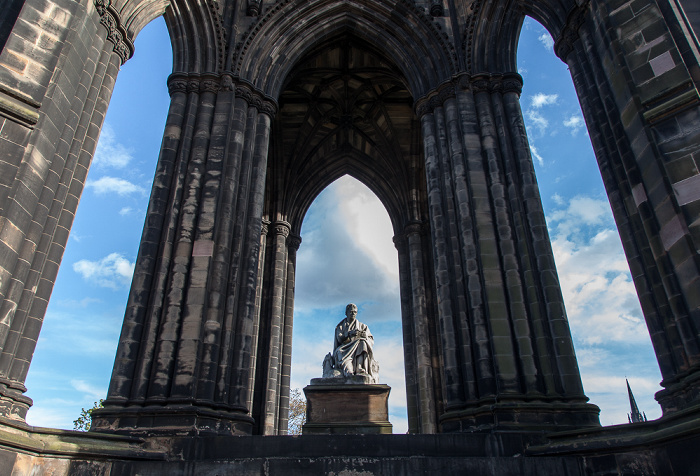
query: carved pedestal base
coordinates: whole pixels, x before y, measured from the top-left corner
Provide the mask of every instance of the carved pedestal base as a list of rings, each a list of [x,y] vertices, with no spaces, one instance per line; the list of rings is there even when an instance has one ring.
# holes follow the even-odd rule
[[[392,434],[392,426],[388,419],[388,399],[391,388],[387,385],[358,383],[354,380],[348,380],[341,378],[326,378],[322,379],[312,379],[311,384],[303,389],[307,399],[307,420],[302,430],[303,434]]]
[[[27,389],[22,383],[6,379],[0,378],[0,416],[12,420],[24,422],[28,410],[32,404],[32,399],[23,394]]]

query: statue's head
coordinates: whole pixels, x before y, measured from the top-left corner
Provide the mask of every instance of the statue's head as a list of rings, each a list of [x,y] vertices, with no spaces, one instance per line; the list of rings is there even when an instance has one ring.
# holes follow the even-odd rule
[[[346,306],[345,316],[352,320],[354,320],[355,319],[358,312],[357,310],[357,306],[355,304],[351,303]]]

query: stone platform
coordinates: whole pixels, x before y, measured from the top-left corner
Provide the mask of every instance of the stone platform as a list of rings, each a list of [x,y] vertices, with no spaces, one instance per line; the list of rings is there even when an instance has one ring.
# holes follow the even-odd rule
[[[317,434],[392,434],[392,426],[388,419],[388,399],[391,388],[384,384],[370,384],[365,377],[356,376],[349,378],[317,378],[311,380],[311,384],[303,389],[307,400],[307,420],[302,430],[304,435]]]
[[[138,474],[144,476],[206,476],[223,475],[250,476],[348,474],[380,475],[393,474],[477,474],[485,476],[586,476],[599,475],[650,476],[655,475],[700,476],[696,453],[700,440],[698,419],[689,414],[683,418],[663,418],[656,421],[576,432],[542,435],[482,432],[421,435],[346,435],[134,437],[107,434],[38,428],[0,418],[0,476],[32,474],[63,476],[117,476]]]

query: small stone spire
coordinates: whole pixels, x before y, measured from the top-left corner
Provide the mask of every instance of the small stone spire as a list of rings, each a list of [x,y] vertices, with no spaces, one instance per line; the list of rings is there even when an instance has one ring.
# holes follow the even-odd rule
[[[626,380],[628,393],[630,404],[631,412],[628,416],[628,422],[631,423],[645,422],[647,419],[645,413],[640,412],[627,379]]]

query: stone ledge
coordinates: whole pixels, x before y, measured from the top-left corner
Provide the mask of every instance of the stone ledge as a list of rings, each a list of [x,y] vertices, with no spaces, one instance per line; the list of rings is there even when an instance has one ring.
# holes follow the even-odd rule
[[[108,458],[134,460],[166,460],[166,452],[148,449],[143,439],[127,436],[78,431],[36,427],[14,421],[4,418],[0,418],[0,447],[47,456],[86,457]]]

